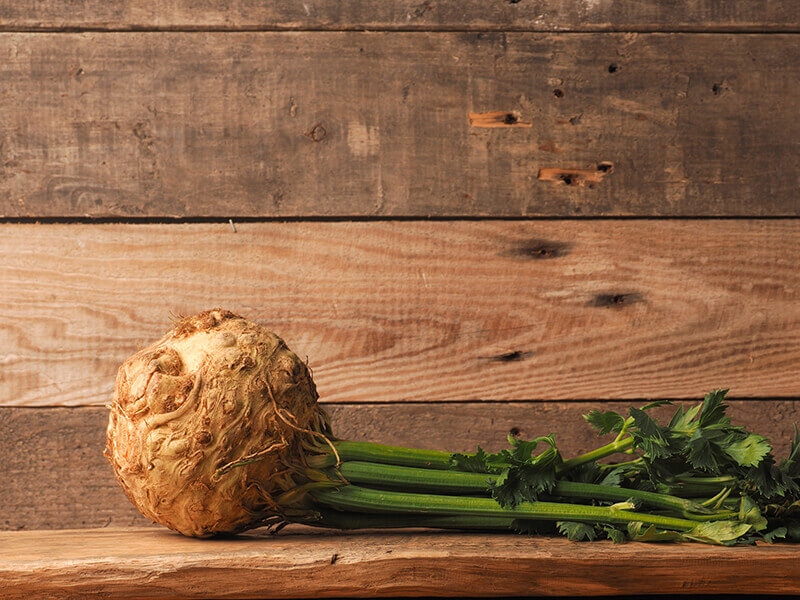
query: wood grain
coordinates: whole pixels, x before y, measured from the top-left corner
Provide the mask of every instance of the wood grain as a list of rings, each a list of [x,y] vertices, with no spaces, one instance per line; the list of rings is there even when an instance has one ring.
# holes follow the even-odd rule
[[[648,215],[798,216],[800,60],[798,35],[537,34],[533,33],[135,33],[1,34],[0,48],[0,217],[175,217],[366,216],[534,216]],[[590,186],[538,179],[541,169],[591,170],[606,160],[615,171]],[[482,128],[470,126],[468,114],[497,111],[516,115],[531,127]]]
[[[117,367],[126,357],[172,328],[171,316],[222,306],[266,325],[283,337],[301,357],[308,357],[323,401],[551,400],[560,399],[695,398],[715,387],[730,387],[736,397],[799,397],[798,362],[800,347],[800,220],[656,221],[439,222],[239,223],[235,234],[228,224],[158,225],[0,225],[0,309],[5,317],[0,324],[0,406],[102,405],[109,400]]]
[[[35,409],[0,407],[0,530],[89,528],[147,525],[148,521],[137,513],[122,492],[103,456],[107,409],[94,407]],[[628,402],[570,402],[464,403],[457,402],[374,405],[328,404],[335,433],[341,438],[457,452],[474,451],[479,445],[493,452],[505,447],[507,434],[512,431],[527,439],[554,432],[563,455],[568,457],[592,449],[603,443],[581,417],[591,409],[627,411]],[[734,421],[770,437],[777,457],[785,456],[795,423],[800,424],[800,401],[732,401],[730,411]],[[655,411],[665,421],[675,408],[667,407]]]
[[[258,2],[251,0],[222,4],[213,0],[173,0],[167,3],[144,0],[63,2],[27,0],[0,0],[0,28],[6,29],[58,30],[80,28],[123,30],[149,28],[223,29],[227,30],[260,28],[291,29],[317,29],[424,30],[453,29],[557,31],[614,31],[627,30],[650,31],[796,31],[800,26],[800,16],[792,0],[763,0],[754,4],[745,0],[726,0],[723,6],[714,0],[665,0],[649,3],[636,0],[536,0],[498,2],[475,0],[398,0],[391,2],[370,2],[366,0],[308,0],[302,3],[289,0]]]
[[[130,529],[0,533],[0,578],[5,598],[139,598],[263,598],[479,596],[536,596],[692,593],[800,593],[796,548],[788,545],[725,548],[689,544],[673,545],[630,543],[613,546],[610,542],[576,543],[562,539],[522,538],[513,534],[448,533],[427,531],[335,534],[299,529],[276,536],[253,534],[215,541],[185,538],[164,530]]]

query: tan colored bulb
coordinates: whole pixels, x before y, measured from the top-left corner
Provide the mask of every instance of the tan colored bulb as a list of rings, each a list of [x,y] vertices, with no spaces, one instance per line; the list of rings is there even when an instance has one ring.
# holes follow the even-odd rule
[[[231,312],[216,309],[183,319],[160,340],[129,358],[119,369],[107,432],[106,454],[122,487],[133,504],[148,518],[183,534],[198,537],[237,532],[260,525],[268,517],[281,516],[280,496],[303,482],[296,472],[305,447],[320,441],[318,431],[325,429],[326,416],[317,403],[318,395],[307,366],[272,332]]]

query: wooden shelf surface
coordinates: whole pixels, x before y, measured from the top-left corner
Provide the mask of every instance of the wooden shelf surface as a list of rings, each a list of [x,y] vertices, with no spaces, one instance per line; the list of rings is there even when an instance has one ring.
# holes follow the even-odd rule
[[[303,528],[290,528],[276,536],[256,532],[226,539],[202,540],[185,538],[159,528],[123,528],[50,531],[0,532],[0,594],[4,598],[269,598],[477,596],[546,596],[577,595],[737,593],[784,594],[800,593],[800,546],[782,545],[724,548],[690,544],[670,545],[631,543],[616,545],[607,542],[575,543],[564,540],[513,535],[411,531],[333,533]]]

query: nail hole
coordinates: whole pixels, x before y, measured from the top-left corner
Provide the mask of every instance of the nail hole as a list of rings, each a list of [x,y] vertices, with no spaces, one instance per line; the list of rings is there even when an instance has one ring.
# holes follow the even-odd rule
[[[602,172],[605,173],[609,173],[614,170],[613,169],[613,163],[607,162],[608,161],[604,161],[597,164],[597,170]]]
[[[509,434],[515,437],[517,437],[520,435],[521,431],[518,427],[511,427],[509,431]]]
[[[559,88],[557,88],[553,90],[553,95],[557,98],[563,98],[564,96],[564,92]]]
[[[567,185],[572,185],[574,181],[573,176],[570,174],[565,174],[561,175],[561,180]]]
[[[718,83],[714,83],[712,86],[712,92],[716,95],[720,95],[722,91],[722,85]]]
[[[509,113],[505,115],[504,119],[504,123],[509,125],[517,123],[518,119],[518,117],[511,113]]]
[[[322,123],[317,123],[308,131],[304,134],[314,142],[319,142],[325,139],[327,135],[327,131]]]
[[[616,73],[619,69],[619,66],[615,63],[611,63],[608,67],[608,72],[614,74],[612,73]]]

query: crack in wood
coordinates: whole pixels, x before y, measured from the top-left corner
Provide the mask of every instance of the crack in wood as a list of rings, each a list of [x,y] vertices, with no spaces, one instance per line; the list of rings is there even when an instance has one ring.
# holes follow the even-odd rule
[[[627,293],[619,293],[597,294],[590,303],[591,306],[598,307],[621,308],[627,305],[642,302],[644,301],[644,296],[637,292],[631,292]]]
[[[497,355],[489,356],[480,356],[481,359],[493,362],[519,362],[531,357],[534,353],[530,351],[524,351],[517,350]]]
[[[503,255],[510,256],[528,258],[536,260],[544,260],[564,257],[570,253],[572,248],[572,244],[568,242],[554,241],[542,239],[533,239],[523,243],[507,252]]]

